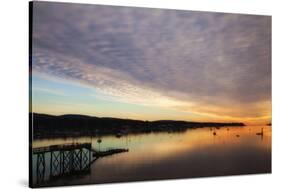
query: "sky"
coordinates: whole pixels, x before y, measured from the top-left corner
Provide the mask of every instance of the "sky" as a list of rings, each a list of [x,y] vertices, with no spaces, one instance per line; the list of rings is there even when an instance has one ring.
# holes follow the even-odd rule
[[[103,117],[113,117],[148,120],[170,119],[196,121],[243,122],[247,124],[262,124],[271,122],[271,17],[267,16],[231,14],[160,9],[74,4],[42,2],[34,2],[33,7],[32,56],[32,111],[56,115],[69,114],[82,114]]]

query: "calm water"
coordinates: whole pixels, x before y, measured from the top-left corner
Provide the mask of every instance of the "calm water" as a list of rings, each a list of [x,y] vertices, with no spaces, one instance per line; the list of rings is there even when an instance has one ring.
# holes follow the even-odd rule
[[[50,155],[46,154],[46,165],[43,182],[37,183],[36,166],[37,156],[33,154],[33,174],[34,184],[38,186],[51,185],[98,183],[134,181],[157,179],[188,178],[192,177],[213,176],[261,173],[267,173],[271,172],[271,127],[263,126],[264,130],[263,137],[255,134],[261,131],[262,126],[233,127],[216,129],[212,128],[189,129],[185,132],[179,133],[157,133],[133,135],[129,135],[118,138],[114,136],[108,136],[102,137],[102,142],[99,144],[96,137],[65,138],[37,140],[33,141],[33,147],[38,147],[70,143],[92,143],[93,148],[97,150],[106,150],[110,148],[128,148],[129,152],[100,158],[90,165],[89,171],[82,175],[69,175],[63,176],[53,179],[49,179],[50,168],[49,164],[50,160]],[[216,135],[212,134],[215,129]]]

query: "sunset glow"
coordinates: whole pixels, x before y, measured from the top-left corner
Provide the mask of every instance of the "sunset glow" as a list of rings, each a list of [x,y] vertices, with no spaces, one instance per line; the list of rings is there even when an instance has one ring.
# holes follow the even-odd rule
[[[69,114],[81,114],[102,117],[114,117],[147,120],[181,120],[207,122],[243,122],[248,125],[271,124],[271,18],[263,16],[199,12],[185,12],[173,10],[147,9],[133,9],[125,7],[114,8],[109,6],[90,6],[71,4],[67,6],[42,2],[34,5],[32,67],[32,112],[56,115]]]

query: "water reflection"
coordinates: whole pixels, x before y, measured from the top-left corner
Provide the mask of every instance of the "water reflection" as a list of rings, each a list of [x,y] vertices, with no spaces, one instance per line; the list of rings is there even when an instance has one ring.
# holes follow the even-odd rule
[[[266,173],[271,172],[271,127],[265,126],[261,127],[257,126],[250,127],[209,128],[191,129],[181,133],[155,133],[123,136],[119,138],[115,136],[105,136],[101,138],[95,137],[89,137],[67,138],[36,140],[33,144],[33,148],[70,143],[91,143],[92,147],[98,150],[107,150],[110,148],[127,148],[131,151],[127,153],[118,154],[113,156],[101,158],[90,166],[90,171],[86,174],[82,176],[73,176],[72,179],[62,177],[51,183],[47,181],[46,185],[80,184],[87,183],[122,182],[129,181],[159,179],[213,176],[260,173]],[[263,127],[263,135],[256,135],[260,132]],[[35,174],[36,167],[33,168]],[[34,161],[37,158],[33,157]]]

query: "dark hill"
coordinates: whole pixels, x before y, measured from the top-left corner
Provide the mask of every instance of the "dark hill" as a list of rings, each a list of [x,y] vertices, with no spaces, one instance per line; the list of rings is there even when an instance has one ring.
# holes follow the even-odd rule
[[[138,133],[161,132],[179,132],[184,131],[189,128],[208,127],[240,126],[244,126],[244,123],[233,123],[195,122],[181,121],[169,120],[147,121],[127,119],[112,118],[108,117],[103,118],[81,115],[77,115],[73,114],[57,116],[42,114],[32,113],[34,114],[30,114],[31,119],[32,119],[34,138],[59,137],[81,136],[84,135],[103,135],[118,134],[120,135],[130,133]]]

